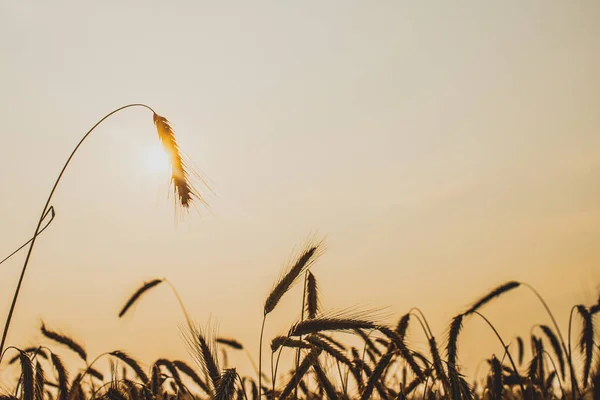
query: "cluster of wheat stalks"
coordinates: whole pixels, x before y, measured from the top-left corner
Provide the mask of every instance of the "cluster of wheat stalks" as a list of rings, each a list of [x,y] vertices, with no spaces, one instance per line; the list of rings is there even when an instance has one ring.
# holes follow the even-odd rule
[[[235,368],[227,367],[227,351],[244,351],[254,361],[249,351],[236,339],[215,337],[193,323],[173,285],[167,279],[155,279],[143,284],[129,299],[119,313],[121,318],[150,290],[164,283],[170,286],[178,300],[186,319],[185,338],[195,365],[179,360],[158,359],[147,370],[127,353],[119,350],[101,354],[90,362],[85,350],[76,340],[42,325],[41,332],[45,337],[75,353],[82,361],[83,367],[69,374],[59,354],[45,346],[22,349],[11,346],[3,348],[25,271],[36,239],[54,219],[54,208],[50,204],[52,196],[70,160],[88,135],[104,120],[116,112],[129,107],[139,106],[151,110],[160,139],[171,158],[173,187],[179,204],[187,209],[193,200],[202,198],[190,183],[190,176],[168,121],[143,104],[132,104],[113,111],[99,121],[80,141],[62,169],[46,203],[32,238],[0,263],[25,246],[29,248],[5,326],[0,349],[0,362],[8,351],[16,353],[8,362],[20,365],[20,374],[13,388],[0,395],[1,399],[44,400],[74,400],[97,399],[119,400],[240,399],[367,399],[375,397],[385,399],[467,399],[484,398],[567,399],[600,398],[600,354],[594,331],[594,316],[600,312],[600,304],[572,306],[566,342],[553,315],[543,299],[535,289],[526,283],[510,281],[494,289],[452,319],[445,342],[445,351],[441,351],[424,314],[416,307],[403,315],[395,326],[387,326],[366,312],[321,311],[317,281],[311,267],[324,250],[322,241],[311,240],[302,248],[298,257],[284,269],[265,300],[256,371],[252,376],[240,376]],[[518,288],[530,290],[543,304],[552,322],[552,326],[538,325],[531,330],[531,360],[524,362],[524,341],[520,337],[513,343],[506,343],[491,323],[481,312],[487,304]],[[488,360],[488,375],[482,381],[471,381],[462,374],[458,359],[458,339],[463,326],[472,318],[482,318],[496,335],[504,350],[502,354],[492,354]],[[263,335],[267,316],[275,311],[282,298],[295,283],[304,280],[301,318],[289,328],[287,335],[272,338],[270,342],[270,368],[266,373],[263,364]],[[418,351],[406,341],[406,331],[411,322],[421,328],[428,342],[427,351]],[[93,365],[101,358],[111,359],[111,372],[105,375]],[[281,372],[280,357],[283,351],[292,352],[294,361]],[[573,316],[581,320],[576,347],[572,345]],[[573,352],[581,353],[584,362],[575,364]],[[359,345],[340,340],[342,336],[358,339]]]
[[[537,325],[531,331],[531,360],[524,361],[525,345],[521,337],[508,345],[481,311],[487,304],[518,288],[530,289],[545,306],[554,324],[554,318],[541,296],[528,284],[512,281],[499,286],[452,319],[447,333],[445,351],[440,349],[424,315],[417,307],[403,315],[395,326],[382,325],[365,313],[321,311],[317,281],[310,268],[324,249],[322,242],[311,241],[302,250],[297,259],[286,267],[267,297],[264,306],[263,331],[265,318],[276,309],[281,299],[296,282],[303,280],[302,317],[288,329],[288,334],[270,339],[271,369],[265,372],[262,366],[262,350],[258,354],[259,364],[253,376],[240,376],[234,367],[226,366],[228,351],[248,351],[238,340],[215,336],[193,324],[175,288],[165,279],[155,279],[145,283],[132,294],[119,313],[122,318],[146,293],[164,283],[169,285],[179,301],[186,319],[185,336],[194,365],[178,360],[158,359],[147,370],[123,350],[103,353],[90,363],[83,347],[71,338],[42,326],[43,336],[69,349],[81,358],[84,366],[69,376],[60,356],[46,346],[21,349],[11,348],[17,353],[9,362],[21,364],[21,375],[13,392],[4,398],[31,400],[73,400],[96,399],[124,400],[227,399],[367,399],[371,398],[392,399],[494,399],[509,398],[542,399],[600,398],[600,355],[595,337],[593,319],[600,311],[600,300],[592,306],[575,305],[570,316],[568,339],[566,344],[557,326]],[[503,353],[489,355],[488,375],[475,383],[462,375],[458,359],[458,336],[470,318],[482,318],[496,334],[504,349]],[[417,323],[428,341],[428,351],[417,351],[406,341],[406,332],[410,323]],[[111,376],[106,376],[93,367],[101,357],[111,358]],[[294,362],[281,373],[280,356],[283,351],[293,353]],[[572,348],[571,337],[574,314],[579,316],[577,349]],[[584,361],[578,365],[573,362],[573,351],[581,353]],[[353,346],[340,338],[355,336]]]

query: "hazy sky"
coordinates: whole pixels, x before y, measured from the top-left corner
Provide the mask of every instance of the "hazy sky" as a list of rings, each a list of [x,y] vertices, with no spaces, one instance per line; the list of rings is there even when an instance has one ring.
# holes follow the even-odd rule
[[[313,232],[326,237],[328,250],[314,268],[325,308],[389,306],[390,323],[413,306],[420,306],[441,339],[452,316],[495,285],[509,279],[528,281],[546,297],[564,327],[572,304],[595,301],[600,280],[600,4],[596,1],[438,1],[238,2],[166,1],[45,2],[3,0],[0,4],[0,114],[3,122],[0,154],[0,259],[30,237],[57,173],[80,137],[105,113],[130,102],[146,102],[172,122],[181,146],[208,179],[217,196],[210,196],[211,213],[201,207],[175,224],[173,199],[168,197],[168,174],[150,162],[159,142],[148,110],[130,109],[103,123],[76,156],[52,201],[58,218],[36,244],[14,320],[8,344],[38,344],[40,320],[83,341],[91,355],[120,348],[148,363],[161,356],[186,358],[186,349],[177,327],[184,321],[175,299],[165,285],[148,295],[126,319],[116,315],[129,294],[145,280],[167,276],[178,289],[192,315],[204,326],[211,315],[222,335],[238,337],[256,356],[264,299],[292,250]],[[508,340],[516,334],[528,334],[531,325],[549,322],[531,294],[521,289],[484,310]],[[458,352],[472,374],[477,361],[501,350],[480,321],[467,321]],[[267,339],[286,330],[300,311],[300,287],[295,288],[267,322]],[[5,316],[23,259],[24,253],[1,266],[0,310]],[[423,334],[414,328],[411,343],[423,343]]]

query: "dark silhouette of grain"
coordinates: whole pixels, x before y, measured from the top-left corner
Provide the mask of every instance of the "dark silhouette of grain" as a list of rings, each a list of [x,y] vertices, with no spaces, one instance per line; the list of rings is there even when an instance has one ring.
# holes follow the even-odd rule
[[[119,313],[119,318],[123,317],[125,314],[135,303],[142,295],[151,289],[155,287],[164,281],[163,279],[155,279],[148,282],[146,282],[139,288],[135,291],[125,304]]]
[[[47,329],[43,322],[41,326],[41,331],[44,336],[54,341],[67,347],[79,355],[82,360],[87,361],[87,353],[81,345],[77,343],[71,338],[63,334]]]

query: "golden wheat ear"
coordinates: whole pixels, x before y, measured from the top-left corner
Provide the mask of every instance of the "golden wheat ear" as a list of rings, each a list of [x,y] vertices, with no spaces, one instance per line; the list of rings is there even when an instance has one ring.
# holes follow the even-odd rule
[[[191,181],[191,177],[197,175],[187,164],[184,159],[183,155],[176,140],[174,132],[168,120],[154,112],[153,118],[158,134],[160,142],[167,153],[169,157],[171,169],[171,182],[173,185],[174,194],[177,202],[183,207],[187,209],[194,200],[197,199],[204,203],[204,199],[198,192]]]

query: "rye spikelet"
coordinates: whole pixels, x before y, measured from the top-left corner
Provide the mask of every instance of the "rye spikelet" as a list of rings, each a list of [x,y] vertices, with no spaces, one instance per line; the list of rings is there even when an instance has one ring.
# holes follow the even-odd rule
[[[318,363],[318,359],[313,365],[313,369],[318,381],[326,394],[329,400],[337,400],[339,397],[332,383],[327,376],[321,367],[319,361]]]
[[[223,344],[231,348],[238,350],[243,350],[243,345],[235,339],[231,339],[219,337],[216,340],[217,343]]]
[[[204,332],[201,329],[190,324],[188,327],[187,335],[185,336],[188,347],[198,366],[209,376],[213,390],[217,389],[220,378],[220,372],[215,351],[216,345],[212,335],[210,337]]]
[[[34,397],[35,400],[43,400],[44,394],[45,377],[42,365],[38,362],[36,362],[35,371]]]
[[[91,375],[93,377],[102,382],[104,379],[104,375],[100,372],[91,366],[87,368],[87,374]]]
[[[338,361],[352,369],[354,366],[351,360],[344,354],[340,351],[331,345],[325,340],[318,336],[313,334],[306,337],[306,341],[313,345],[321,349]]]
[[[160,371],[159,367],[155,364],[153,364],[151,371],[151,375],[150,390],[153,396],[158,396],[160,392],[163,381],[161,377]]]
[[[323,252],[323,246],[322,241],[316,242],[310,239],[304,247],[298,259],[291,266],[287,268],[285,272],[279,279],[272,289],[265,302],[264,309],[264,315],[269,314],[277,305],[283,296],[297,281],[298,277],[312,265]]]
[[[143,383],[145,385],[150,385],[150,380],[147,375],[138,363],[138,362],[124,352],[120,351],[114,351],[109,353],[109,354],[118,359],[122,361],[133,370]]]
[[[270,345],[272,352],[276,352],[280,347],[301,348],[310,349],[312,348],[311,344],[303,341],[285,336],[278,336],[273,338]]]
[[[472,400],[473,398],[473,391],[471,387],[464,377],[463,376],[459,376],[459,383],[460,391],[462,399],[467,400]]]
[[[499,360],[493,355],[491,362],[492,376],[492,392],[494,400],[502,400],[503,382],[503,377],[502,366]]]
[[[235,392],[235,382],[237,375],[236,368],[231,368],[224,371],[219,380],[219,383],[216,390],[215,400],[231,400]]]
[[[279,397],[280,400],[285,400],[292,392],[306,373],[310,367],[316,363],[321,352],[321,349],[315,348],[308,353],[299,365],[285,387],[281,393]]]
[[[74,379],[71,385],[71,388],[68,395],[68,400],[84,400],[84,395],[83,390],[81,386],[81,381],[82,375],[78,374]]]
[[[456,364],[457,352],[457,344],[458,338],[462,325],[463,315],[461,314],[454,317],[450,326],[448,335],[447,352],[447,367],[451,393],[454,398],[461,399],[461,386]]]
[[[423,375],[422,377],[417,376],[406,386],[403,392],[404,396],[408,395],[414,391],[419,385],[425,381],[427,375],[428,377],[431,371],[427,370],[426,370]]]
[[[456,366],[457,346],[458,337],[462,328],[463,313],[458,315],[454,317],[450,326],[448,337],[447,352],[447,358],[448,364],[454,368]]]
[[[407,313],[401,317],[396,327],[396,331],[398,335],[399,335],[401,339],[404,339],[407,330],[411,315],[411,313]]]
[[[398,350],[403,359],[405,360],[412,371],[415,375],[421,377],[423,376],[423,372],[419,366],[416,362],[411,352],[405,344],[403,339],[394,331],[386,327],[381,326],[378,327],[379,331],[392,341],[394,345]],[[387,351],[390,352],[391,348]]]
[[[540,328],[543,332],[549,341],[554,352],[557,358],[559,364],[561,376],[564,377],[565,371],[565,362],[562,349],[560,343],[558,339],[554,333],[551,328],[546,325],[540,325]]]
[[[184,386],[178,371],[172,362],[166,359],[159,359],[155,361],[155,365],[165,367],[175,382],[180,392],[186,392],[185,386]]]
[[[429,340],[429,344],[430,352],[432,355],[433,360],[433,364],[437,377],[441,381],[443,386],[445,390],[449,390],[449,383],[448,378],[444,370],[441,358],[439,352],[435,337],[432,336]]]
[[[486,304],[495,298],[496,298],[507,292],[520,286],[520,283],[516,281],[510,281],[499,286],[480,299],[467,310],[464,314],[465,316],[471,314],[476,311],[477,311]]]
[[[65,346],[71,350],[79,355],[82,360],[87,361],[87,354],[83,347],[77,343],[69,337],[63,334],[47,329],[44,323],[42,321],[41,330],[42,334],[46,337],[56,342]]]
[[[346,351],[346,347],[340,342],[336,340],[332,337],[324,334],[322,333],[315,334],[315,335],[325,340],[335,347],[339,349],[341,351]]]
[[[145,283],[138,289],[132,295],[125,304],[119,314],[119,318],[123,317],[125,314],[143,294],[152,288],[158,285],[164,281],[163,279],[155,279]]]
[[[51,358],[52,364],[57,373],[58,381],[58,387],[59,391],[58,396],[58,400],[67,400],[68,390],[68,373],[60,357],[53,353],[51,353]]]
[[[370,399],[372,393],[376,383],[380,378],[384,371],[387,367],[392,358],[393,354],[392,352],[388,352],[380,358],[368,380],[364,390],[361,395],[361,400],[366,400]]]
[[[316,279],[314,275],[309,271],[307,276],[306,295],[306,309],[308,318],[316,318],[319,309],[318,288]]]
[[[594,346],[594,333],[592,316],[584,305],[578,305],[577,310],[583,321],[583,325],[579,343],[580,350],[584,356],[584,361],[583,382],[584,388],[587,387],[588,380],[590,372]]]
[[[207,385],[193,369],[189,365],[184,362],[179,360],[174,360],[173,364],[177,369],[190,378],[206,393],[209,394],[211,393],[209,388]]]
[[[24,352],[20,352],[20,358],[22,382],[22,400],[34,400],[34,371],[32,363],[29,357]]]
[[[26,348],[21,351],[25,353],[31,354],[33,358],[38,357],[38,356],[42,358],[47,360],[49,358],[48,357],[44,350],[40,347],[39,347],[34,346]],[[20,357],[19,353],[12,358],[9,360],[9,364],[13,364],[18,361],[19,361]]]
[[[349,318],[322,317],[324,318],[317,318],[300,321],[293,325],[289,332],[289,336],[303,336],[308,334],[326,331],[349,331],[357,329],[375,329],[376,325],[371,321]]]
[[[154,113],[153,117],[160,141],[169,157],[171,168],[171,181],[176,199],[182,207],[187,209],[195,198],[203,202],[204,201],[192,184],[190,178],[190,170],[183,158],[172,128],[167,119]]]
[[[519,336],[517,337],[518,353],[518,359],[519,365],[522,365],[523,361],[524,353],[524,346],[523,339]]]

